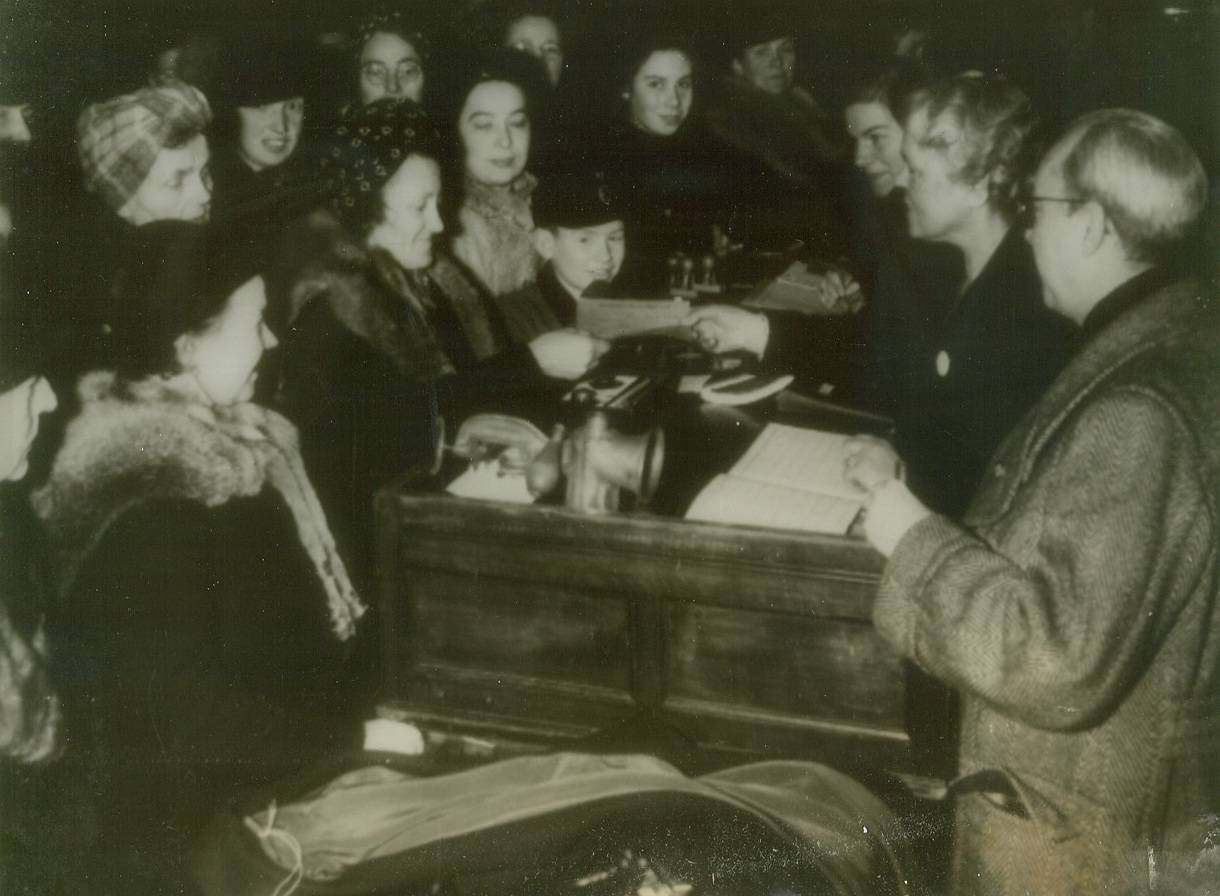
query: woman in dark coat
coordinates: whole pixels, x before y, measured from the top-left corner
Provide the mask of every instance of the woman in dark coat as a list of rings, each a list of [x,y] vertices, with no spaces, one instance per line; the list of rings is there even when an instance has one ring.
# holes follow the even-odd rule
[[[344,661],[364,607],[354,591],[298,454],[296,432],[283,417],[250,403],[258,361],[275,340],[263,321],[265,287],[242,251],[201,226],[167,221],[143,228],[125,291],[130,313],[115,337],[114,368],[86,375],[79,387],[82,410],[69,426],[48,483],[33,499],[51,543],[60,597],[49,627],[68,725],[68,756],[87,792],[99,839],[85,851],[96,893],[178,893],[185,843],[212,811],[236,788],[266,784],[329,753],[361,746],[363,706]]]
[[[63,742],[61,700],[53,683],[43,624],[49,597],[44,539],[21,482],[29,470],[29,453],[39,432],[41,416],[54,410],[58,399],[42,373],[49,365],[22,303],[16,302],[6,280],[0,279],[0,854],[4,865],[0,878],[0,893],[59,892],[58,881],[66,876],[46,867],[56,820],[54,806],[45,806],[45,784],[54,770],[43,765],[59,756]],[[9,260],[0,249],[0,266]],[[55,860],[62,866],[69,864],[58,855]]]
[[[547,332],[526,345],[510,345],[505,327],[488,299],[449,258],[434,256],[432,242],[442,228],[437,208],[442,184],[433,148],[437,137],[417,105],[384,99],[353,111],[339,127],[327,168],[334,186],[337,219],[319,217],[312,237],[324,245],[292,289],[292,312],[283,348],[282,408],[301,427],[303,455],[330,517],[355,556],[358,575],[372,579],[373,494],[390,479],[431,458],[442,435],[441,418],[454,428],[473,412],[493,410],[535,416],[557,397],[561,388],[547,377],[576,378],[588,368],[598,347],[595,339],[570,331]]]
[[[692,112],[696,99],[698,73],[694,54],[681,35],[658,32],[639,37],[624,55],[614,84],[621,107],[619,117],[586,149],[573,148],[570,152],[586,152],[621,183],[627,205],[630,253],[620,279],[635,289],[652,292],[664,289],[668,275],[667,258],[679,251],[695,259],[736,242],[752,248],[771,248],[790,239],[793,232],[779,235],[768,230],[789,231],[791,189],[778,189],[779,182],[761,165],[715,137]]]

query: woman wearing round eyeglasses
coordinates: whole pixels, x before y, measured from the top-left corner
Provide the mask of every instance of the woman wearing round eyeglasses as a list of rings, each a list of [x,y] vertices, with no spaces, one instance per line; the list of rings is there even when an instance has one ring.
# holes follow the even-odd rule
[[[424,67],[427,45],[425,35],[399,12],[384,12],[366,20],[359,28],[358,77],[359,100],[361,105],[367,105],[381,99],[392,98],[422,102],[425,82]]]

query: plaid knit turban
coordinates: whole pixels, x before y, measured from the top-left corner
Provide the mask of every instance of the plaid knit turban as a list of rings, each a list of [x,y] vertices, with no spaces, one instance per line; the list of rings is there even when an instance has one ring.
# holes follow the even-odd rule
[[[162,148],[171,143],[177,145],[202,131],[211,121],[211,112],[204,94],[190,85],[181,84],[144,89],[88,107],[77,123],[77,147],[89,191],[100,193],[109,206],[116,211],[120,210],[141,186]]]

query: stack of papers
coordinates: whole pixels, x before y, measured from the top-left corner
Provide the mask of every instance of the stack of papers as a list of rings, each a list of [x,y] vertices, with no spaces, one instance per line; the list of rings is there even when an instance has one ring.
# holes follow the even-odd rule
[[[843,476],[844,445],[848,436],[770,423],[728,475],[718,475],[696,498],[685,516],[690,520],[766,527],[831,534],[846,534],[861,511],[866,493],[846,481]]]

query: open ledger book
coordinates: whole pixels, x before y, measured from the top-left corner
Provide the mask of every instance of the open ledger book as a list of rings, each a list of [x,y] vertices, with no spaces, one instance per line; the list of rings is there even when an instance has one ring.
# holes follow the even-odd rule
[[[862,508],[866,495],[843,478],[843,448],[848,436],[778,424],[769,424],[728,474],[719,475],[696,497],[685,517],[691,520],[768,527],[831,534],[846,534]]]

